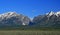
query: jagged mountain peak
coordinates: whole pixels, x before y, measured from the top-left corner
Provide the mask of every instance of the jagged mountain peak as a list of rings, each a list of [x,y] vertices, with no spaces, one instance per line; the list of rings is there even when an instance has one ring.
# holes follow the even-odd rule
[[[8,12],[6,13],[0,14],[0,18],[4,19],[5,18],[9,18],[15,16],[16,16],[20,15],[15,12]]]
[[[45,14],[48,15],[49,17],[55,14],[52,10],[51,12]]]
[[[52,11],[50,12],[49,13],[50,16],[54,14],[54,12]]]
[[[45,14],[48,15],[49,18],[51,16],[54,15],[58,17],[60,15],[60,11],[56,12],[51,11],[51,12]]]
[[[1,14],[2,15],[16,15],[18,13],[14,12],[9,12]]]

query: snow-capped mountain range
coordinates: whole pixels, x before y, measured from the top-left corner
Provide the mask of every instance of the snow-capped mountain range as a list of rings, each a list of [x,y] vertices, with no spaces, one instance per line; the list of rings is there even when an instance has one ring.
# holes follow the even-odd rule
[[[52,12],[51,10],[51,12],[44,14],[46,15],[41,15],[34,17],[33,22],[34,23],[38,26],[43,27],[60,27],[60,11],[58,12]]]
[[[33,20],[32,20],[28,17],[21,14],[18,14],[14,12],[9,12],[2,14],[0,14],[0,26],[10,26],[23,25],[27,25],[31,24],[29,25],[33,24],[34,26],[45,27],[53,27],[51,26],[56,27],[60,27],[60,11],[58,12],[54,12],[50,11],[52,12],[47,13],[44,15],[40,15],[33,18]]]
[[[7,25],[5,26],[10,25],[16,24],[19,25],[28,25],[30,21],[30,19],[28,17],[21,14],[18,14],[14,12],[6,12],[8,13],[0,14],[0,25]]]

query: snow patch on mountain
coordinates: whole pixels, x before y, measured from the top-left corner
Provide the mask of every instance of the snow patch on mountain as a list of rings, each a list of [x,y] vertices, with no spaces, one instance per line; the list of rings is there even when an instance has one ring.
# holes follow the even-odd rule
[[[60,15],[60,11],[56,12],[51,11],[51,12],[45,14],[49,16],[46,17],[49,17],[53,15],[56,15],[58,18]]]
[[[59,11],[55,13],[57,17],[60,15],[60,11]]]
[[[55,14],[52,10],[49,14],[50,17],[52,15]]]

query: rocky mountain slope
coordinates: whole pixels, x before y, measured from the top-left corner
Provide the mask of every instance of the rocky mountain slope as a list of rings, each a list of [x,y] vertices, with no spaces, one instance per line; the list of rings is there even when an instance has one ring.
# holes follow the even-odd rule
[[[60,27],[60,11],[55,13],[56,12],[52,12],[52,11],[44,15],[40,15],[35,17],[34,16],[33,23],[35,23],[35,26],[42,27]]]
[[[21,25],[28,25],[30,21],[30,17],[29,19],[28,17],[21,14],[18,14],[14,12],[7,12],[9,13],[0,14],[0,26],[8,26]]]

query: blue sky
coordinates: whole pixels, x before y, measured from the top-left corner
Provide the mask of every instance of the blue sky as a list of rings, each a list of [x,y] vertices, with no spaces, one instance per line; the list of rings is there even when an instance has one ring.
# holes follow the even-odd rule
[[[14,11],[20,14],[26,15],[27,16],[31,18],[33,18],[35,16],[40,15],[38,14],[42,15],[48,12],[53,11],[55,12],[60,11],[60,0],[0,0],[0,14],[3,13],[11,11],[15,12]]]

